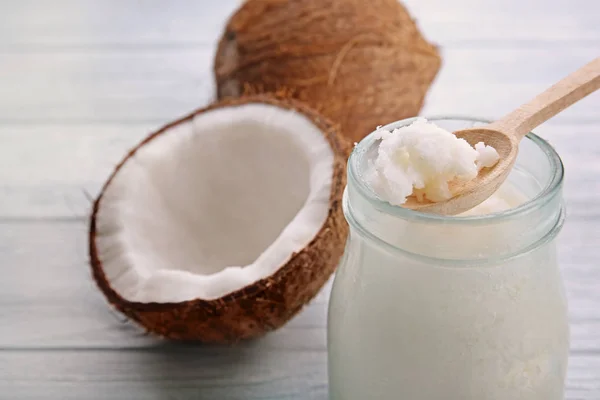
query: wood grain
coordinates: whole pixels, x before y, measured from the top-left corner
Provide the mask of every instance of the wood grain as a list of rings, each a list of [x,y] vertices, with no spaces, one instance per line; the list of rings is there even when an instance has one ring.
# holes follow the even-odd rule
[[[219,34],[223,21],[243,0],[175,0],[166,5],[159,0],[135,1],[53,0],[51,4],[43,0],[20,0],[19,2],[0,2],[0,50],[11,52],[102,49],[121,46],[135,51],[143,48],[197,46],[212,42]],[[440,0],[405,0],[406,4],[426,34],[436,41],[445,45],[472,47],[531,47],[560,48],[562,52],[574,44],[596,46],[600,43],[600,27],[597,22],[600,4],[593,0],[527,0],[505,0],[501,2],[472,0],[454,1],[450,7]],[[532,19],[529,15],[539,16]]]
[[[90,200],[126,150],[158,126],[207,103],[213,99],[212,56],[223,22],[241,0],[108,1],[78,0],[25,0],[0,3],[0,268],[0,399],[88,399],[325,400],[327,396],[326,347],[327,302],[330,285],[291,323],[264,338],[232,348],[173,345],[157,341],[110,309],[91,280],[88,264],[86,229]],[[426,101],[424,115],[455,114],[493,119],[504,114],[597,55],[600,44],[599,2],[592,0],[516,0],[494,1],[458,0],[450,4],[441,0],[406,0],[407,5],[428,37],[441,46],[445,63]],[[566,400],[596,400],[600,399],[600,258],[597,241],[600,236],[600,138],[600,96],[595,93],[536,130],[556,147],[566,165],[565,197],[569,212],[567,223],[559,238],[559,255],[569,299],[572,339]]]
[[[124,398],[123,390],[134,399],[157,398],[169,394],[175,398],[195,395],[201,398],[283,398],[301,398],[308,393],[316,399],[326,399],[326,318],[328,287],[296,318],[283,328],[259,340],[234,347],[195,347],[167,344],[147,336],[136,326],[109,309],[90,278],[85,249],[85,225],[77,222],[55,222],[50,224],[43,222],[0,223],[0,263],[5,269],[0,298],[0,326],[11,328],[0,330],[0,364],[11,365],[10,369],[0,375],[0,388],[15,394],[20,393],[35,396],[45,390],[61,395],[82,396],[89,388],[104,387],[102,393],[116,399]],[[560,258],[570,303],[572,346],[568,385],[570,393],[588,395],[583,399],[594,399],[600,380],[600,313],[597,306],[600,302],[600,294],[597,290],[597,270],[589,267],[600,264],[600,255],[596,252],[594,243],[582,241],[582,237],[599,237],[600,225],[569,221],[560,237]]]
[[[177,49],[130,51],[126,49],[95,50],[90,52],[70,51],[50,53],[34,52],[0,54],[0,85],[2,92],[0,99],[0,123],[6,125],[122,124],[143,123],[158,125],[175,118],[211,101],[214,97],[214,79],[211,72],[214,45],[195,49]],[[555,53],[542,49],[495,49],[483,48],[477,50],[443,47],[443,67],[426,99],[424,112],[478,116],[489,118],[499,117],[513,109],[598,55],[596,47],[569,48],[569,56],[557,60]],[[600,94],[596,93],[557,116],[553,122],[577,123],[597,119],[597,104]]]
[[[43,221],[19,222],[0,222],[0,263],[4,271],[0,296],[0,326],[12,328],[0,330],[0,348],[7,349],[14,347],[23,348],[88,347],[99,348],[146,347],[155,345],[158,341],[146,336],[133,323],[125,323],[124,318],[110,309],[91,279],[86,243],[87,224],[82,221],[58,221],[50,223]],[[581,352],[590,348],[600,352],[600,310],[597,306],[600,301],[600,294],[597,290],[597,270],[591,267],[600,264],[600,255],[596,250],[596,242],[584,240],[585,237],[600,237],[600,224],[583,224],[581,219],[570,219],[559,237],[559,259],[567,286],[574,329],[573,348]],[[301,315],[291,321],[287,328],[298,329],[311,336],[311,329],[320,332],[326,327],[326,308],[330,287],[329,284]],[[295,341],[287,343],[274,341],[271,345],[280,347],[324,349],[325,342]],[[45,255],[46,259],[40,260],[40,254]]]
[[[10,393],[13,399],[52,399],[77,400],[81,399],[106,400],[162,400],[166,399],[235,400],[327,400],[326,357],[323,352],[261,351],[258,345],[253,349],[169,349],[122,351],[78,351],[66,350],[50,352],[8,352],[3,355],[5,361],[13,367],[0,382],[5,393]],[[600,363],[596,357],[573,355],[570,361],[570,377],[566,389],[566,398],[576,400],[585,399],[596,400],[600,394],[597,382]]]
[[[540,125],[582,99],[598,90],[600,86],[600,56],[569,73],[570,74],[553,85],[505,116],[493,122],[489,127],[514,138],[518,142],[527,134]]]
[[[24,125],[0,125],[0,143],[11,143],[0,148],[0,220],[65,219],[84,219],[90,211],[90,198],[94,198],[107,177],[126,152],[158,126],[152,123],[108,124]],[[597,138],[598,124],[590,122],[567,124],[544,124],[534,131],[550,142],[562,157],[567,173],[564,196],[568,204],[570,217],[583,216],[600,216],[600,188],[597,177],[600,172],[600,165],[597,161],[600,156],[600,143]],[[584,99],[590,106],[594,106],[594,99]]]

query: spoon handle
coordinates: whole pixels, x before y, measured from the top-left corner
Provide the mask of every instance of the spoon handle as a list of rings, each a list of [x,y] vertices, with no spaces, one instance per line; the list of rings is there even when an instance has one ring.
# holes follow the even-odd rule
[[[519,141],[534,128],[557,114],[569,106],[600,88],[600,56],[552,86],[527,103],[500,119],[490,124],[490,128],[513,135]]]

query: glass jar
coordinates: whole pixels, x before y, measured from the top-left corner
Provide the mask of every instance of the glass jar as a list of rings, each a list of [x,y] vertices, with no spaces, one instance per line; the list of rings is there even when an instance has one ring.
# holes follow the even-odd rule
[[[357,145],[348,161],[348,184],[344,196],[344,212],[351,229],[344,256],[334,280],[328,315],[328,336],[330,400],[562,400],[569,348],[569,332],[565,291],[556,258],[555,239],[563,224],[564,212],[562,197],[563,165],[558,155],[548,143],[532,133],[523,139],[516,164],[507,183],[527,198],[525,202],[510,210],[477,216],[440,216],[416,212],[381,201],[365,182],[364,173],[368,160],[376,149],[376,141],[372,133]],[[454,118],[427,118],[450,131],[483,124],[488,121]],[[414,119],[407,119],[384,126],[389,130],[408,124]]]

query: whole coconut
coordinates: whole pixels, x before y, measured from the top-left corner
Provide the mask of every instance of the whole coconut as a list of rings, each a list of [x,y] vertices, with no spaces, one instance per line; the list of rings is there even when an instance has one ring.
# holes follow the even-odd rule
[[[227,23],[216,54],[214,69],[219,98],[234,97],[249,93],[284,91],[307,104],[340,125],[343,133],[351,140],[358,141],[380,125],[400,119],[417,115],[421,110],[427,92],[442,65],[437,47],[426,41],[406,9],[396,0],[248,0],[235,13]]]

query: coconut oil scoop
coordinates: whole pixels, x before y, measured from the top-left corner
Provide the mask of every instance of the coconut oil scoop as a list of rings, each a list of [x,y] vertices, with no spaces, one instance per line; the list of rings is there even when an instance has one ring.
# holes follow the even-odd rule
[[[456,215],[471,209],[484,201],[492,195],[507,178],[516,160],[520,141],[533,129],[578,101],[600,88],[600,56],[558,82],[536,97],[495,122],[485,125],[453,132],[456,137],[463,139],[472,146],[482,142],[487,146],[494,148],[498,154],[498,161],[491,167],[486,167],[479,170],[475,178],[467,181],[449,181],[448,187],[452,195],[450,198],[439,201],[430,201],[414,195],[409,196],[401,206],[423,212],[447,215]]]

